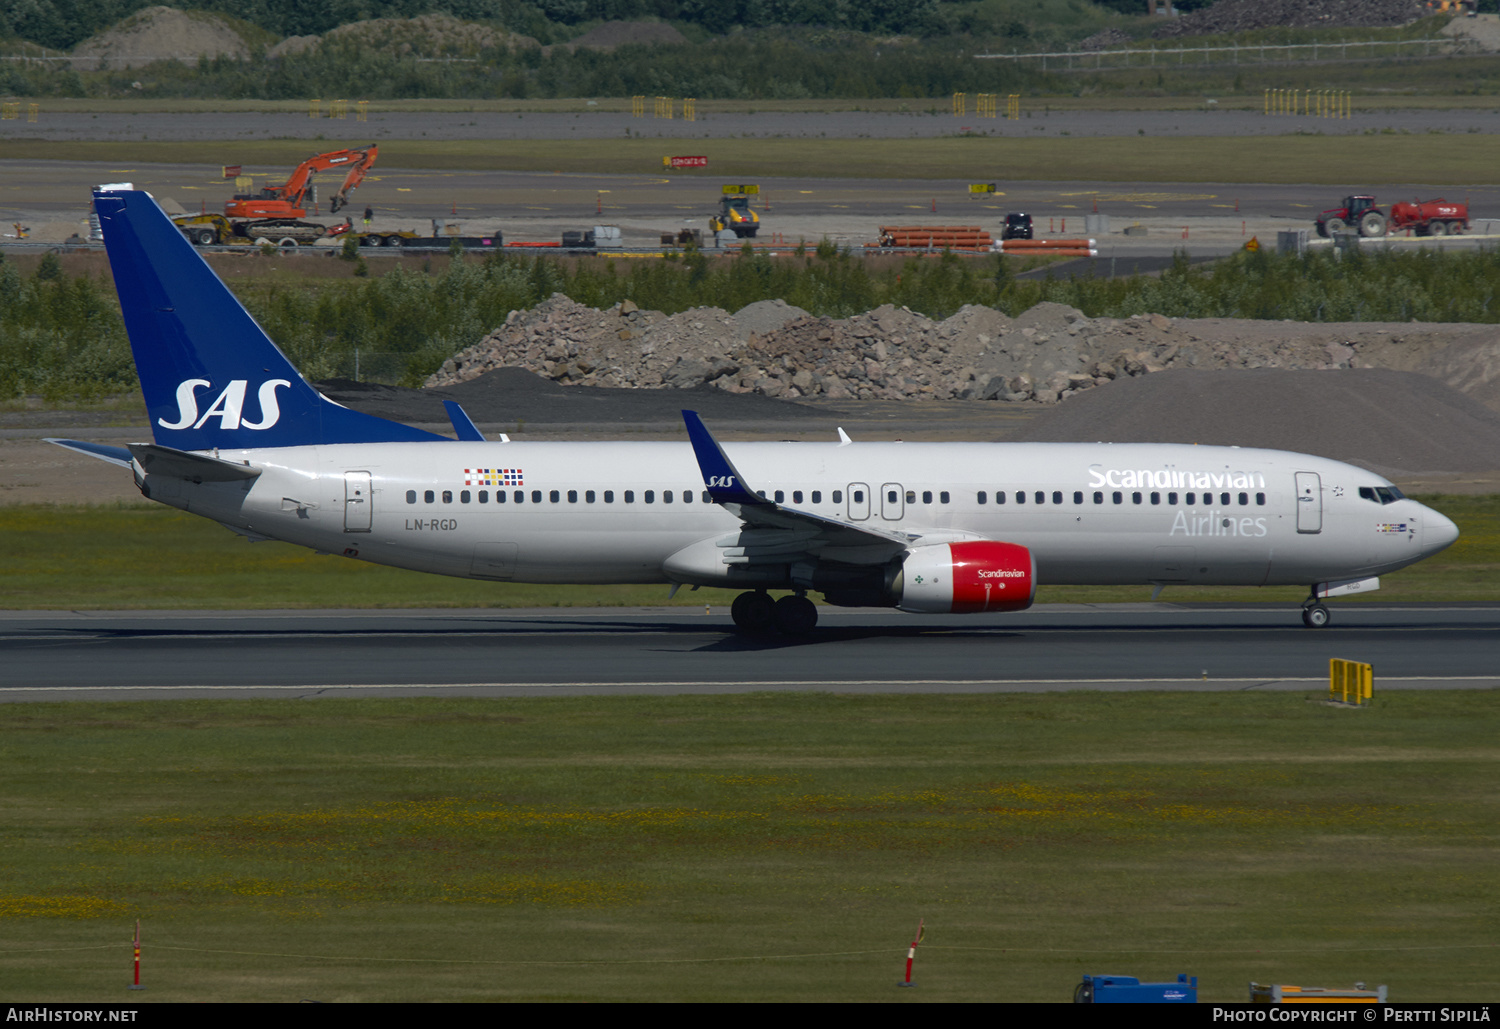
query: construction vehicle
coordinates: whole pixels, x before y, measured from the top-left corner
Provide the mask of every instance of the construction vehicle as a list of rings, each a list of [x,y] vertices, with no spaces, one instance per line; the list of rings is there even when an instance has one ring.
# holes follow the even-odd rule
[[[361,148],[347,149],[316,155],[301,163],[283,184],[263,187],[257,194],[238,194],[225,205],[224,215],[187,215],[172,219],[190,240],[197,245],[244,243],[265,239],[282,246],[309,244],[321,238],[340,235],[353,227],[347,224],[330,228],[319,223],[304,221],[308,201],[317,202],[312,179],[317,172],[335,168],[348,168],[343,184],[330,200],[330,211],[335,212],[349,203],[349,196],[365,178],[377,158],[378,146],[371,144]]]
[[[1467,204],[1450,203],[1442,199],[1413,203],[1399,202],[1392,206],[1389,217],[1379,208],[1374,197],[1369,195],[1352,195],[1344,198],[1342,206],[1322,212],[1315,224],[1319,236],[1328,237],[1352,231],[1363,237],[1378,238],[1390,231],[1411,230],[1417,234],[1439,236],[1463,233],[1469,226]]]
[[[759,223],[758,215],[750,206],[749,196],[742,192],[732,195],[725,195],[721,199],[718,213],[709,219],[709,231],[716,233],[726,230],[732,231],[737,238],[754,238],[757,234]]]

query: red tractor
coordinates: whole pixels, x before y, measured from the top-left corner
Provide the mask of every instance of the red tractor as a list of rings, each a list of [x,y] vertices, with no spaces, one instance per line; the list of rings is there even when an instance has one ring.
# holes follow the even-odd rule
[[[1382,237],[1389,231],[1415,230],[1416,234],[1438,236],[1461,233],[1469,227],[1467,205],[1448,202],[1442,199],[1413,203],[1399,202],[1392,206],[1389,218],[1377,205],[1372,195],[1354,195],[1344,198],[1342,207],[1324,211],[1315,222],[1319,236],[1328,237],[1352,231],[1363,237]]]

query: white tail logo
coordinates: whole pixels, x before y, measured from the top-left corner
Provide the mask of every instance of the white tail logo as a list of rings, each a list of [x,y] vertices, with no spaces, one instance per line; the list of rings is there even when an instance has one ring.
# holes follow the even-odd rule
[[[199,387],[211,387],[209,380],[191,379],[180,383],[175,392],[180,414],[178,420],[172,424],[161,418],[156,420],[160,426],[168,430],[199,429],[212,417],[219,417],[221,430],[247,429],[262,430],[275,426],[281,415],[275,391],[279,387],[291,387],[291,382],[283,379],[268,380],[260,385],[257,394],[261,415],[259,423],[245,420],[242,414],[248,384],[248,380],[233,380],[228,384],[209,408],[200,417],[196,392]]]

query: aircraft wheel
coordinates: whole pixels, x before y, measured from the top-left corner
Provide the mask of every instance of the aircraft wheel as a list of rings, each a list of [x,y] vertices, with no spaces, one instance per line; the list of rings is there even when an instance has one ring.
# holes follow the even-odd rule
[[[1304,608],[1302,614],[1304,625],[1309,628],[1322,628],[1328,625],[1331,617],[1329,609],[1320,603]]]
[[[818,616],[816,605],[804,596],[791,595],[779,599],[774,605],[774,621],[777,629],[785,635],[802,635],[811,631],[817,624]]]
[[[731,605],[731,616],[737,628],[748,634],[761,634],[770,630],[774,618],[775,606],[768,594],[758,591],[749,591],[737,596]]]

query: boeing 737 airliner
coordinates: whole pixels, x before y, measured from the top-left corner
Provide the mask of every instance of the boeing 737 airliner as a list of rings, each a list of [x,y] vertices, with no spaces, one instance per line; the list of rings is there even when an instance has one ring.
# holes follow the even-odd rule
[[[587,443],[486,441],[457,404],[448,404],[457,440],[360,413],[327,400],[303,379],[146,192],[105,187],[94,198],[155,438],[123,448],[64,439],[52,442],[132,470],[141,493],[152,500],[210,518],[251,539],[276,539],[346,557],[451,576],[536,583],[652,583],[739,588],[731,616],[745,631],[807,632],[818,620],[810,591],[834,604],[949,613],[1022,610],[1031,604],[1038,584],[1308,585],[1303,622],[1319,628],[1330,620],[1323,598],[1378,589],[1378,577],[1445,548],[1458,537],[1454,524],[1366,469],[1284,451],[1160,444],[926,444],[839,442],[719,444],[693,411],[684,411],[690,442]]]

